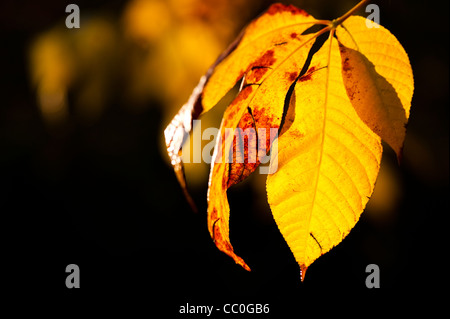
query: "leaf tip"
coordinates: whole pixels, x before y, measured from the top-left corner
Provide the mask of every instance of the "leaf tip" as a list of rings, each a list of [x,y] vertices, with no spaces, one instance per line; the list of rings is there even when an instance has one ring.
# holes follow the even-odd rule
[[[248,266],[242,258],[238,256],[232,251],[231,254],[228,255],[233,258],[233,259],[236,263],[237,264],[241,266],[247,271],[251,271],[250,267]]]
[[[241,266],[246,270],[249,271],[251,271],[250,267],[244,262]]]
[[[237,264],[241,266],[247,271],[251,271],[251,269],[245,262],[242,258],[238,256],[232,251],[230,252],[224,252],[227,253],[236,263]]]
[[[179,163],[179,164],[174,165],[174,171],[177,179],[182,189],[184,195],[189,205],[194,213],[198,213],[198,210],[196,205],[192,197],[191,197],[187,188],[186,182],[184,174],[183,166]]]
[[[306,271],[309,268],[305,265],[303,264],[301,265],[300,266],[300,276],[301,282],[303,282],[305,277]]]

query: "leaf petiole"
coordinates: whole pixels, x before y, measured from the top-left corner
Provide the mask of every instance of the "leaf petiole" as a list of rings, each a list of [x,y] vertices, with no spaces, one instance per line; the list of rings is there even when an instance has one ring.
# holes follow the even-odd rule
[[[319,25],[333,26],[332,25],[332,21],[328,20],[318,20],[314,21],[314,24]]]
[[[368,2],[370,1],[368,0],[362,0],[356,5],[346,13],[340,17],[331,21],[331,26],[334,30],[335,29],[341,24],[350,16],[356,11],[362,7],[362,6]]]

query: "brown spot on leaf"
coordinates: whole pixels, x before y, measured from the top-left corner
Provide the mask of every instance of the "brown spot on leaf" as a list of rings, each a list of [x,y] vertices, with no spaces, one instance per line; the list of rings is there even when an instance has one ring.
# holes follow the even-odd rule
[[[236,112],[236,110],[234,109],[227,114],[227,115],[229,118],[233,118],[235,116]]]
[[[274,125],[274,118],[267,113],[265,108],[264,107],[260,108],[256,106],[253,109],[253,116],[256,122],[257,127],[260,128],[270,128],[270,127],[274,128],[278,128],[278,125]]]
[[[347,50],[346,47],[339,43],[339,48],[341,53],[341,57],[344,57],[345,55],[345,58],[342,63],[343,63],[342,65],[343,71],[347,72],[352,70],[353,68],[351,65],[348,55],[349,55]]]
[[[248,111],[242,117],[238,125],[234,135],[232,147],[233,153],[233,159],[229,167],[229,174],[227,188],[240,182],[247,178],[257,167],[260,163],[257,159],[257,136],[252,116]]]
[[[311,80],[313,72],[317,69],[313,66],[314,67],[309,68],[307,72],[301,77],[299,77],[301,78],[297,81],[302,82],[306,81]]]
[[[274,3],[266,12],[270,15],[274,15],[278,13],[287,12],[289,12],[294,15],[298,15],[309,16],[307,12],[292,5],[286,5],[279,3]]]
[[[259,82],[272,65],[276,62],[276,58],[274,56],[274,50],[268,50],[260,57],[249,65],[246,71],[246,83],[253,84]]]
[[[286,76],[289,80],[291,82],[295,81],[296,77],[297,79],[298,73],[296,72],[286,72]]]
[[[229,172],[227,184],[228,188],[246,179],[252,173],[253,173],[260,164],[261,157],[267,155],[270,150],[271,145],[276,136],[270,134],[270,128],[279,129],[273,117],[269,115],[265,108],[260,108],[254,105],[253,110],[244,113],[237,127],[241,130],[236,132],[233,141],[232,149],[233,153],[232,161],[229,165]]]
[[[350,60],[349,56],[350,52],[343,45],[339,44],[339,48],[341,53],[342,65],[342,73],[344,77],[344,83],[346,87],[347,94],[352,102],[355,98],[355,94],[357,97],[360,92],[359,93],[357,82],[353,77],[353,67]]]
[[[248,76],[248,81],[251,82],[255,83],[259,82],[264,75],[269,69],[265,67],[260,67],[256,68],[256,67],[252,69],[254,70],[249,71],[251,72]]]
[[[297,38],[298,34],[294,32],[292,33],[291,33],[290,37],[293,39]]]
[[[254,68],[255,67],[269,67],[274,64],[276,60],[274,57],[274,51],[272,50],[268,50],[258,59],[250,65],[250,69]]]
[[[343,64],[343,70],[346,71],[350,71],[352,68],[349,62],[349,58],[347,57],[346,57]]]
[[[239,93],[234,100],[233,99],[232,105],[234,105],[244,100],[246,100],[253,90],[253,88],[252,86],[248,86],[244,88]]]
[[[299,82],[302,82],[307,81],[311,79],[311,74],[306,74],[302,76],[299,80]]]
[[[216,221],[217,219],[217,209],[214,207],[210,215],[210,218],[212,221]]]
[[[259,154],[259,157],[266,155],[270,150],[271,145],[276,136],[270,136],[270,128],[274,128],[279,129],[279,119],[278,121],[272,116],[268,114],[272,114],[267,112],[265,108],[254,107],[253,112],[253,116],[256,122],[256,126],[259,130],[259,133],[263,128],[265,131],[265,139],[263,139],[263,136],[258,136],[258,145],[265,145],[265,148],[261,147],[261,154]]]

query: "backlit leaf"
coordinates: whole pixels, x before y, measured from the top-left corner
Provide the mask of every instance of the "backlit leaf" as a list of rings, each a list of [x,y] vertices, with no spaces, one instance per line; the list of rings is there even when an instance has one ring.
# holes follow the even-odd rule
[[[317,258],[328,251],[345,237],[356,223],[372,191],[378,173],[382,150],[380,138],[367,127],[355,111],[347,96],[341,73],[341,62],[337,40],[331,37],[314,56],[308,71],[299,81],[295,88],[295,120],[289,129],[278,140],[278,172],[268,176],[267,183],[268,200],[275,220],[280,230],[301,268],[303,274],[308,266]]]
[[[354,16],[346,20],[336,31],[339,40],[341,55],[343,63],[343,77],[348,95],[358,114],[367,125],[393,148],[400,158],[406,131],[405,126],[409,117],[412,96],[414,88],[413,75],[407,54],[396,38],[386,29],[381,26],[377,28],[367,29],[365,18]]]
[[[227,197],[227,189],[243,180],[256,170],[262,157],[269,153],[272,158],[267,183],[267,196],[275,221],[300,267],[302,279],[307,268],[319,257],[341,242],[356,224],[372,193],[379,170],[382,153],[381,139],[385,140],[400,156],[413,93],[413,76],[407,55],[395,37],[384,28],[368,28],[363,18],[349,16],[368,1],[364,0],[338,19],[331,21],[317,20],[305,12],[291,5],[274,4],[263,14],[248,25],[232,45],[223,53],[200,81],[190,98],[165,130],[166,144],[176,172],[184,188],[180,155],[182,142],[191,129],[193,120],[210,109],[240,80],[242,89],[224,113],[212,160],[208,193],[208,229],[217,247],[246,269],[251,270],[243,259],[235,254],[229,238],[229,222],[230,210]],[[315,33],[304,32],[316,24],[325,26]],[[318,36],[328,32],[328,39],[321,46]],[[319,42],[317,52],[312,50],[315,39]],[[269,133],[270,128],[278,133],[275,137]]]

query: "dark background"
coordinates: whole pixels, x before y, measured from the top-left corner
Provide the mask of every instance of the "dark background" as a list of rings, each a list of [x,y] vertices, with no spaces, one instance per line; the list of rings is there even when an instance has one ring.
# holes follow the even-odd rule
[[[251,180],[228,191],[231,208],[231,239],[236,252],[246,260],[253,272],[247,272],[214,247],[206,228],[206,182],[191,189],[201,211],[195,215],[186,203],[170,166],[160,146],[164,129],[176,109],[166,107],[164,99],[155,95],[137,102],[123,98],[121,89],[128,80],[122,73],[109,85],[107,108],[94,120],[86,121],[76,115],[73,105],[80,88],[76,84],[68,88],[68,115],[62,124],[48,124],[39,109],[36,88],[30,79],[29,52],[33,39],[55,25],[64,24],[66,3],[62,1],[3,1],[0,6],[1,53],[0,152],[0,199],[3,263],[8,269],[1,273],[12,286],[1,285],[15,300],[31,293],[47,309],[65,303],[71,310],[85,301],[107,300],[110,309],[124,304],[131,296],[134,308],[143,308],[145,315],[163,311],[172,318],[186,302],[202,305],[248,302],[270,304],[271,314],[301,312],[307,307],[319,312],[330,310],[337,313],[356,313],[353,301],[363,302],[375,309],[406,303],[412,309],[420,304],[410,304],[410,297],[421,298],[437,292],[447,271],[440,261],[445,254],[444,233],[439,226],[448,212],[448,2],[416,1],[375,1],[380,7],[382,24],[398,38],[409,55],[415,78],[415,88],[402,165],[397,166],[393,152],[386,147],[383,159],[402,194],[380,219],[371,205],[345,240],[311,265],[304,282],[300,283],[298,266],[271,217],[265,196],[255,190]],[[335,18],[351,8],[357,1],[294,1],[298,6],[323,19]],[[82,28],[85,16],[105,12],[118,20],[126,5],[127,1],[76,1],[80,7]],[[69,290],[65,286],[65,266],[76,263],[81,269],[81,288]],[[367,289],[365,267],[372,262],[381,268],[381,289]],[[249,2],[249,18],[256,17],[271,1]],[[338,306],[327,307],[332,301],[341,301]],[[249,21],[241,17],[240,27]],[[183,92],[192,90],[190,83]],[[324,303],[317,309],[316,302]]]

